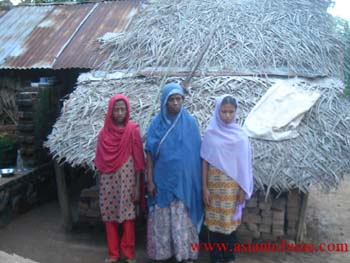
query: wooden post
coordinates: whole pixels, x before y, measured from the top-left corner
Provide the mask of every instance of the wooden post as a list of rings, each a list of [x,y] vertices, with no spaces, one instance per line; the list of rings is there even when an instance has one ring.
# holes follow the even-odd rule
[[[307,207],[309,194],[301,193],[302,194],[301,199],[301,204],[299,218],[298,222],[297,231],[296,242],[298,243],[304,240],[304,224],[306,213],[306,209]]]
[[[63,167],[58,164],[56,160],[54,160],[54,165],[56,178],[57,186],[57,193],[60,206],[63,218],[63,224],[64,228],[68,231],[72,231],[73,222],[71,206],[69,195],[67,189],[64,170],[63,171]]]

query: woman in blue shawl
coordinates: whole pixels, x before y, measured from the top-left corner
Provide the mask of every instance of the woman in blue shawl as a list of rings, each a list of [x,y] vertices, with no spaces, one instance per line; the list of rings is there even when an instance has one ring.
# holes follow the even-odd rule
[[[170,83],[163,88],[161,100],[160,111],[153,119],[147,132],[147,140],[145,149],[147,153],[147,180],[150,212],[147,225],[148,229],[147,240],[147,252],[149,257],[154,260],[165,260],[174,256],[177,261],[193,262],[198,256],[198,251],[191,251],[191,244],[198,243],[198,234],[203,218],[203,208],[201,196],[201,166],[200,151],[201,141],[199,129],[196,121],[183,106],[184,92],[181,86],[175,83]]]

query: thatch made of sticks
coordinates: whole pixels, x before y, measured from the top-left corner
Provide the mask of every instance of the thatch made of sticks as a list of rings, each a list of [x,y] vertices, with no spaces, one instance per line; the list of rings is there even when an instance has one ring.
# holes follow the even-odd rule
[[[318,185],[326,191],[336,187],[342,174],[350,171],[350,133],[350,118],[349,114],[350,102],[342,96],[343,83],[339,80],[327,78],[312,81],[304,79],[296,84],[302,88],[322,91],[322,96],[315,106],[307,113],[298,129],[300,136],[295,139],[278,142],[251,139],[253,151],[254,176],[256,189],[272,188],[278,191],[283,191],[297,187],[306,193],[311,185]],[[150,116],[159,110],[159,79],[149,78],[125,78],[125,79],[102,81],[89,81],[81,82],[65,102],[60,117],[54,126],[46,144],[54,158],[60,161],[69,163],[73,166],[84,166],[94,169],[93,162],[96,146],[97,136],[103,125],[109,98],[116,93],[122,93],[130,97],[132,110],[131,117],[139,123],[143,134],[150,123]],[[271,79],[252,77],[211,76],[194,79],[185,100],[186,107],[198,119],[202,133],[214,109],[215,97],[227,93],[236,97],[240,102],[238,114],[238,122],[242,124],[247,115],[254,106],[276,79]],[[166,79],[181,82],[183,78],[173,77]]]
[[[126,69],[133,71],[138,71],[146,68],[173,67],[191,69],[208,38],[214,32],[209,46],[198,68],[203,71],[214,70],[230,70],[242,73],[271,74],[289,76],[340,76],[343,70],[344,45],[336,31],[333,17],[326,12],[331,1],[327,0],[228,0],[193,0],[189,1],[171,0],[158,0],[145,5],[135,17],[126,31],[118,34],[104,43],[105,48],[114,48],[114,53],[103,67],[105,71]]]

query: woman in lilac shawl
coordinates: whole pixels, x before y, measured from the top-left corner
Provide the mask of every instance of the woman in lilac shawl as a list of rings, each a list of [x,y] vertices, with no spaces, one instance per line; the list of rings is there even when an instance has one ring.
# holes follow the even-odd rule
[[[150,258],[156,260],[165,260],[174,256],[177,261],[193,262],[198,256],[198,251],[191,250],[191,244],[198,242],[198,233],[203,219],[203,207],[201,193],[201,166],[200,149],[201,141],[199,129],[196,121],[183,106],[184,92],[181,86],[175,83],[169,83],[163,88],[161,100],[160,111],[153,119],[147,133],[146,149],[147,155],[147,186],[150,199],[148,203],[150,211],[147,224],[147,253]]]
[[[245,200],[250,199],[253,189],[253,184],[251,158],[251,150],[248,137],[243,130],[236,122],[237,110],[238,104],[235,98],[229,95],[225,95],[218,98],[216,102],[215,111],[204,134],[203,142],[201,147],[202,167],[202,174],[203,198],[205,205],[205,220],[204,224],[208,227],[209,233],[209,238],[211,243],[225,243],[229,245],[232,250],[228,249],[226,252],[215,249],[211,252],[211,259],[213,263],[224,262],[234,262],[235,257],[232,252],[235,241],[235,230],[240,225],[242,210]]]

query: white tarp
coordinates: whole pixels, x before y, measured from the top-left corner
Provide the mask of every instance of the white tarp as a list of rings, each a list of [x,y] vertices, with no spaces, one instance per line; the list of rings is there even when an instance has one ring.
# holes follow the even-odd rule
[[[321,95],[321,92],[315,91],[307,90],[297,86],[299,79],[292,79],[288,80],[278,80],[266,93],[253,108],[247,117],[245,122],[244,127],[249,137],[268,140],[278,141],[295,138],[299,135],[296,128],[300,123],[305,113],[314,105]]]

